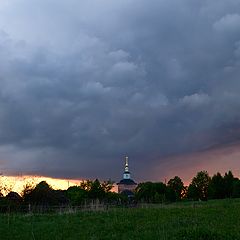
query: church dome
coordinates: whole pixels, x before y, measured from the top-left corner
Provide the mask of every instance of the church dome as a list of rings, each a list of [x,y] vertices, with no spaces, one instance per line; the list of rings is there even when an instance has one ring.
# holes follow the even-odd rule
[[[136,183],[131,179],[123,179],[118,183],[117,184],[131,185],[137,185],[137,183]]]

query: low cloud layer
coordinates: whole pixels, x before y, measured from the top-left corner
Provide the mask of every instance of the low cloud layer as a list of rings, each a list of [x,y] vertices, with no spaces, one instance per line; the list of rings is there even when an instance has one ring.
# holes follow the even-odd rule
[[[169,156],[190,153],[235,142],[240,139],[240,80],[240,0],[218,1],[206,0],[198,2],[186,0],[160,1],[127,0],[119,1],[100,0],[88,1],[71,0],[67,1],[45,0],[40,1],[20,0],[0,2],[0,169],[8,173],[20,173],[43,174],[57,177],[118,178],[121,173],[124,155],[129,154],[136,175],[140,180],[142,176],[151,178],[151,170],[154,166],[163,164]]]

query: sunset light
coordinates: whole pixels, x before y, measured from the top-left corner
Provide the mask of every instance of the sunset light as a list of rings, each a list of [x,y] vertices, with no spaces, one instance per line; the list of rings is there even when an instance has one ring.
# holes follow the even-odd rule
[[[11,191],[17,192],[21,194],[25,186],[28,185],[34,187],[39,183],[42,181],[46,181],[53,189],[58,190],[65,190],[69,188],[67,187],[74,186],[79,186],[79,185],[82,180],[70,179],[60,179],[48,177],[40,176],[32,176],[28,175],[18,176],[2,176],[4,175],[0,176],[0,184],[5,187],[6,187],[6,191],[2,192],[5,194]]]
[[[0,0],[0,240],[49,240],[56,239],[71,240],[92,239],[117,240],[121,239],[142,240],[204,239],[231,240],[240,239],[240,37],[240,0],[69,0]]]

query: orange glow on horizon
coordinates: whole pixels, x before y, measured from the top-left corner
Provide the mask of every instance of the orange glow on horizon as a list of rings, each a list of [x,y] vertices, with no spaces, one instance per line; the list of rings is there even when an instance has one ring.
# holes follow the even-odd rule
[[[19,193],[21,195],[22,192],[25,186],[28,185],[35,187],[36,185],[42,181],[46,181],[54,190],[65,190],[72,186],[79,186],[82,181],[84,181],[84,179],[61,179],[42,176],[33,176],[29,175],[17,176],[6,176],[2,175],[1,177],[0,175],[0,188],[2,187],[6,187],[7,191],[3,191],[4,196],[5,195],[9,192],[11,191]],[[117,192],[117,185],[113,184],[112,192]]]
[[[74,186],[79,186],[80,184],[83,180],[71,179],[60,179],[48,177],[40,176],[22,175],[24,176],[0,176],[0,186],[8,188],[7,189],[7,191],[3,192],[5,194],[9,192],[9,191],[13,191],[18,193],[21,194],[25,186],[28,184],[34,187],[39,183],[42,181],[46,181],[53,189],[58,190],[65,190],[69,188],[67,187]]]

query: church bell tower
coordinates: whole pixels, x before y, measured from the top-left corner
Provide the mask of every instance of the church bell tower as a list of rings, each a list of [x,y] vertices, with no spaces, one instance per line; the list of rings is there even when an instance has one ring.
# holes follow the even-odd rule
[[[117,183],[118,187],[118,192],[127,195],[129,197],[133,197],[136,186],[137,188],[137,184],[132,178],[131,180],[131,175],[129,169],[129,159],[127,155],[125,158],[125,166],[123,175],[123,179],[119,182]]]

